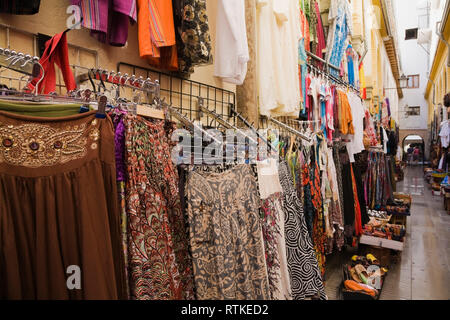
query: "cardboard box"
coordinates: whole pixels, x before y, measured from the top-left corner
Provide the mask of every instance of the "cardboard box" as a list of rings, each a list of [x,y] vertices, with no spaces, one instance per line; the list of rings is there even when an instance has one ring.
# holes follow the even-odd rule
[[[395,250],[398,251],[403,251],[404,242],[392,240],[371,236],[365,235],[361,235],[360,239],[360,243],[372,246],[378,247]]]

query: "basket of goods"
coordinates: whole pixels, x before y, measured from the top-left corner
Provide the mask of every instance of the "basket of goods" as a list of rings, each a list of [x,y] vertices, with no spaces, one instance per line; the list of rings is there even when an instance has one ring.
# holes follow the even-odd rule
[[[343,281],[340,288],[341,290],[343,300],[375,300],[379,299],[384,281],[386,275],[388,271],[386,267],[381,266],[377,258],[372,254],[368,254],[365,256],[352,256],[351,263],[343,265]]]

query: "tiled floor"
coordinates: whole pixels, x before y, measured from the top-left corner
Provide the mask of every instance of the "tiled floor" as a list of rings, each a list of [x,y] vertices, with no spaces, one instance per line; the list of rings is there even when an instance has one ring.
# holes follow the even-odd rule
[[[423,178],[422,166],[408,167],[405,172],[405,179],[397,184],[397,191],[411,194],[413,198],[411,215],[407,220],[407,232],[404,249],[399,262],[391,265],[385,281],[380,299],[385,300],[411,299],[415,300],[420,299],[430,300],[435,299],[450,299],[450,217],[444,209],[442,196],[432,196],[428,185]],[[355,252],[348,248],[344,253],[327,256],[326,289],[329,299],[339,299],[338,287],[342,280],[341,267]]]

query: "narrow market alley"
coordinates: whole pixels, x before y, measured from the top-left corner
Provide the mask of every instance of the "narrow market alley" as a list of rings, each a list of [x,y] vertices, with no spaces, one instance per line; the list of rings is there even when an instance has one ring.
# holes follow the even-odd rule
[[[423,176],[422,166],[406,167],[404,180],[397,183],[397,191],[412,195],[411,215],[407,219],[405,245],[400,258],[397,262],[390,265],[388,274],[379,300],[445,300],[450,299],[450,240],[450,215],[444,210],[442,197],[433,195]],[[328,261],[326,285],[327,294],[330,299],[340,299],[339,283],[342,279],[342,263],[357,253],[350,248],[343,255],[331,256]]]

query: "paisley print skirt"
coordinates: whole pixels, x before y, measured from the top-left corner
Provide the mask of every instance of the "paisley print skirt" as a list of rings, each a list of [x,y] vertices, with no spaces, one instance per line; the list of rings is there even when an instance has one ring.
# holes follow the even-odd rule
[[[233,299],[269,299],[268,277],[265,261],[261,225],[259,215],[259,199],[256,180],[248,165],[239,165],[222,173],[211,173],[190,171],[186,188],[188,205],[187,209],[190,229],[190,241],[193,260],[193,266],[197,299],[214,299],[218,300]]]
[[[178,174],[170,156],[170,131],[165,126],[164,121],[152,122],[140,117],[128,114],[124,119],[125,129],[125,154],[127,171],[126,194],[126,204],[128,215],[128,257],[130,292],[132,299],[151,300],[194,299],[191,255],[189,254],[187,225],[182,211],[178,183]]]

